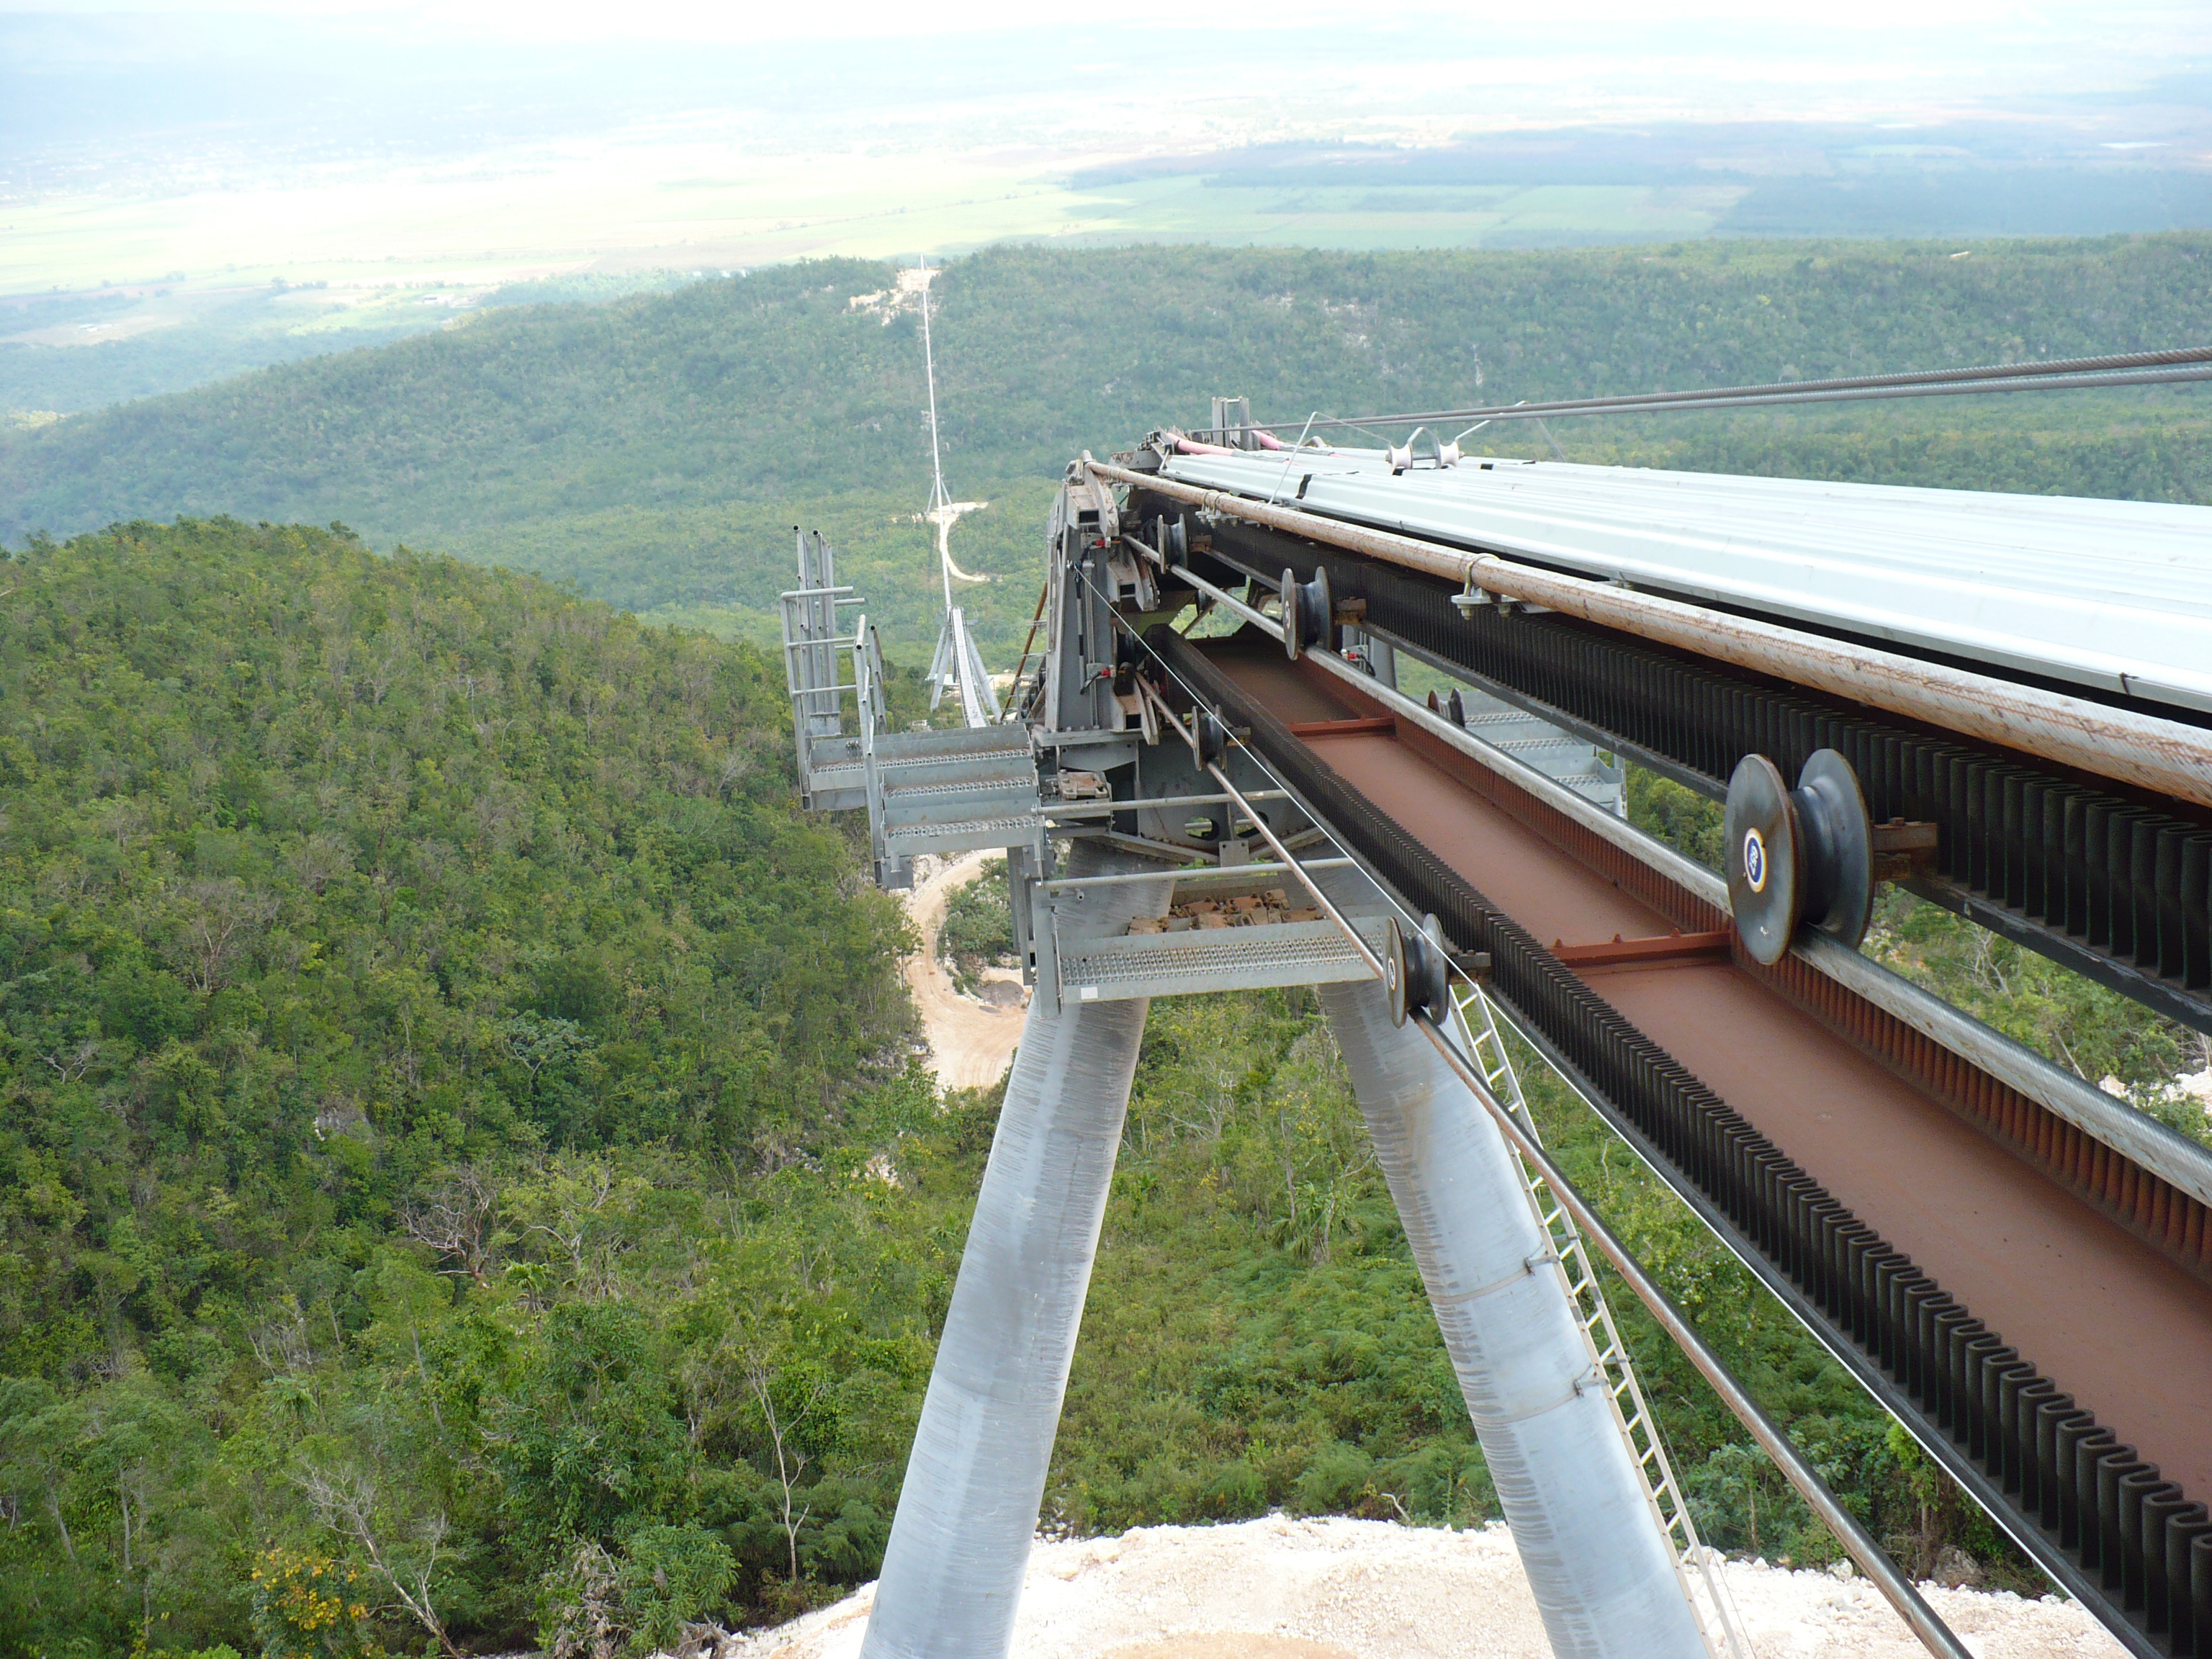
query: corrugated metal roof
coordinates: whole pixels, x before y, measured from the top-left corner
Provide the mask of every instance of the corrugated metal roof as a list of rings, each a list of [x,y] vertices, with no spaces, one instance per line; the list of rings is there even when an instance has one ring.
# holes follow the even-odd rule
[[[1741,477],[1470,458],[1454,469],[1415,468],[1394,477],[1381,452],[1175,456],[1167,476],[1381,528],[1539,562],[1557,568],[1991,665],[2202,710],[2212,710],[2212,507]]]

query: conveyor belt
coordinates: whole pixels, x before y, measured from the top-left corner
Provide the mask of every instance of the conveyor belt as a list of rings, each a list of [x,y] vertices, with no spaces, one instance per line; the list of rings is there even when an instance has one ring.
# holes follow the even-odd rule
[[[1491,952],[1493,989],[1623,1133],[2044,1565],[2138,1654],[2212,1655],[2212,1516],[2187,1494],[2212,1492],[2212,1417],[2203,1403],[2212,1366],[2211,1248],[2203,1207],[2166,1188],[2130,1231],[2100,1203],[2109,1188],[2138,1196],[2159,1183],[1972,1066],[1789,957],[1774,970],[1692,951],[1677,958],[1571,969],[1548,947],[1725,929],[1727,917],[1409,723],[1296,738],[1289,725],[1391,716],[1388,709],[1262,642],[1191,643],[1158,628],[1149,640],[1253,744],[1305,805],[1414,910],[1436,912],[1457,947]]]
[[[1898,817],[1940,824],[1939,866],[1912,890],[2201,1031],[2212,1032],[2212,816],[1929,729],[1557,616],[1527,617],[1486,606],[1462,617],[1443,583],[1249,525],[1220,524],[1213,529],[1214,556],[1270,583],[1286,564],[1304,578],[1322,563],[1338,600],[1363,600],[1369,625],[1432,660],[1466,673],[1532,710],[1718,798],[1743,755],[1765,753],[1791,779],[1814,750],[1833,746],[1852,761],[1876,821]]]

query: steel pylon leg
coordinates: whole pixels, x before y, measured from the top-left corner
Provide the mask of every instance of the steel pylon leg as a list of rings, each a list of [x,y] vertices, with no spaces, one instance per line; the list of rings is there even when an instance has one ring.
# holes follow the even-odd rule
[[[1042,998],[1031,1001],[913,1445],[861,1659],[1002,1659],[1008,1650],[1148,1006],[1145,1000],[1070,1004],[1047,1014]],[[1164,873],[1157,881],[1091,890],[1108,925],[1165,913],[1175,878]],[[1158,867],[1076,844],[1066,873],[1086,876]]]
[[[1704,1659],[1708,1650],[1650,1508],[1641,1474],[1620,1431],[1604,1378],[1595,1368],[1549,1237],[1536,1219],[1506,1141],[1417,1029],[1392,1027],[1382,986],[1371,981],[1316,988],[1347,1067],[1557,1659]]]

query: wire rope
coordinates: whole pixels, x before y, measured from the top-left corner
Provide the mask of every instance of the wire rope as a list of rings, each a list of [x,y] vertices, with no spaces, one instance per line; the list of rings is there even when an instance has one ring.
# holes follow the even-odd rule
[[[1690,408],[1753,406],[1759,404],[1861,400],[1867,398],[2026,390],[2073,390],[2098,386],[2175,383],[2212,378],[2212,345],[2032,362],[1668,392],[1348,417],[1325,417],[1310,421],[1309,429],[1342,427],[1368,432],[1368,426],[1542,418],[1547,416],[1653,412]]]

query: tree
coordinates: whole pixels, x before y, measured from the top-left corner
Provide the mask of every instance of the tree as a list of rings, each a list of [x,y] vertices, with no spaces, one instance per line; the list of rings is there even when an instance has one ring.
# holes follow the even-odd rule
[[[209,994],[227,984],[236,957],[276,912],[275,902],[268,894],[250,890],[237,878],[196,880],[188,885],[178,913],[177,933],[169,950],[170,958],[196,991]]]
[[[796,1583],[801,1577],[799,1534],[811,1515],[811,1502],[799,1503],[802,1479],[813,1460],[804,1442],[805,1430],[831,1390],[830,1376],[817,1366],[788,1366],[774,1362],[763,1347],[748,1345],[742,1357],[744,1381],[766,1434],[772,1471],[780,1495],[780,1524],[785,1534],[788,1553],[788,1583]]]
[[[434,1510],[398,1524],[379,1501],[379,1488],[374,1479],[355,1468],[323,1466],[310,1461],[301,1470],[300,1485],[319,1523],[336,1534],[362,1559],[368,1571],[389,1589],[398,1604],[452,1659],[462,1657],[435,1608],[433,1587],[449,1529],[445,1515]]]

